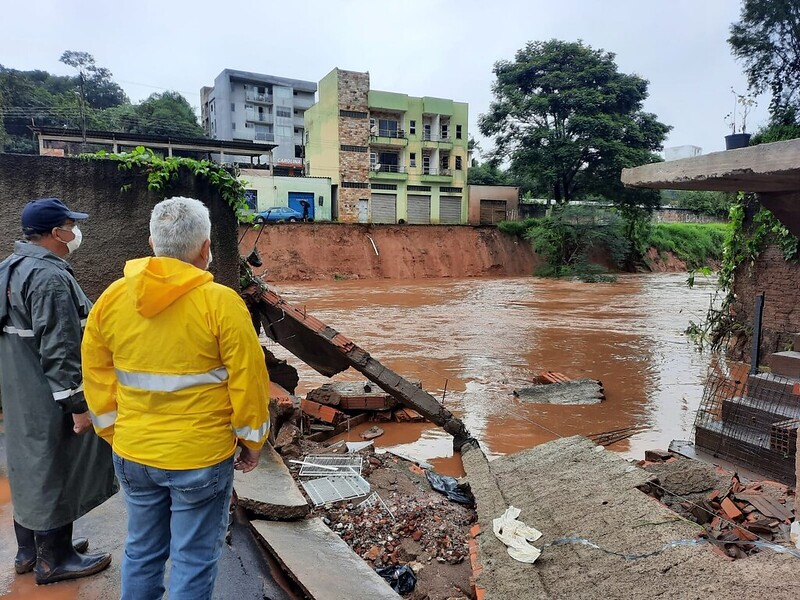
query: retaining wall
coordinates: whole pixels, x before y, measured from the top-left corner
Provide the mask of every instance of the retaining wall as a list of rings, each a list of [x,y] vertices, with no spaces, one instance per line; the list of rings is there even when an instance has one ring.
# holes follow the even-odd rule
[[[22,208],[28,200],[45,197],[58,197],[74,210],[90,213],[90,219],[81,227],[84,232],[84,240],[81,247],[69,261],[73,266],[79,283],[90,298],[95,300],[110,283],[120,277],[126,260],[153,254],[149,246],[149,220],[152,207],[164,198],[165,194],[148,190],[146,174],[139,171],[119,171],[117,162],[21,155],[0,154],[0,261],[12,252],[14,241],[21,238],[20,217]],[[212,186],[183,170],[166,196],[187,196],[202,200],[210,208],[212,224],[212,250],[214,259],[210,269],[219,283],[238,289],[237,222],[232,211]]]

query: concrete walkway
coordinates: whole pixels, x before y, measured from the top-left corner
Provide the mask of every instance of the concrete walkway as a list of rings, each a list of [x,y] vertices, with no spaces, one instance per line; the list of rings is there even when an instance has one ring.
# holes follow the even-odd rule
[[[585,538],[609,550],[627,554],[643,554],[661,549],[670,542],[695,538],[698,526],[683,520],[666,507],[635,488],[648,479],[648,474],[614,453],[600,449],[584,437],[557,440],[489,463],[481,451],[473,449],[463,454],[464,467],[476,498],[481,533],[478,537],[478,558],[483,570],[476,582],[486,590],[485,600],[591,599],[650,600],[657,598],[680,600],[747,598],[791,599],[800,597],[800,559],[766,550],[751,558],[730,562],[713,553],[708,545],[677,547],[648,558],[629,560],[583,545],[562,545],[545,548],[536,564],[519,563],[509,556],[504,545],[492,534],[492,522],[511,505],[521,509],[520,520],[545,534],[535,545],[540,548],[563,535]]]
[[[114,559],[109,569],[95,576],[73,582],[66,582],[48,586],[36,586],[32,574],[18,576],[14,573],[13,564],[16,547],[12,521],[13,517],[10,501],[0,504],[0,597],[9,600],[117,600],[120,592],[120,566],[127,529],[126,524],[127,518],[122,493],[118,494],[76,522],[75,534],[89,537],[92,549],[111,552]],[[214,596],[214,600],[264,600],[295,600],[301,597],[294,592],[295,586],[285,578],[279,566],[260,546],[253,535],[245,518],[239,513],[232,526],[232,545],[224,545]],[[4,447],[5,439],[0,433],[0,475],[4,478],[6,465]]]

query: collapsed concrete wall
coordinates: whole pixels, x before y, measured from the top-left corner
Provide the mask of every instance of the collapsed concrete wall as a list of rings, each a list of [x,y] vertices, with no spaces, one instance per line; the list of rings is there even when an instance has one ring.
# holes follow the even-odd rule
[[[165,197],[165,193],[148,190],[146,174],[138,170],[120,171],[116,162],[4,154],[0,156],[0,260],[13,251],[13,241],[21,238],[20,215],[24,204],[32,199],[44,197],[59,197],[72,209],[90,213],[90,218],[83,227],[85,238],[80,250],[70,260],[79,282],[89,297],[95,300],[110,283],[121,276],[125,260],[153,254],[148,246],[150,214],[153,206]],[[212,224],[212,249],[214,260],[210,269],[219,283],[238,289],[237,221],[232,211],[212,186],[183,170],[166,195],[194,197],[203,201],[210,208]]]
[[[772,353],[792,349],[793,334],[800,332],[800,264],[785,261],[781,249],[777,246],[771,245],[764,249],[752,266],[748,263],[739,266],[735,274],[735,290],[734,316],[738,323],[744,327],[749,328],[753,325],[756,295],[761,292],[765,294],[760,351],[761,360],[765,361]],[[749,334],[736,337],[731,353],[733,358],[750,362],[751,338]]]

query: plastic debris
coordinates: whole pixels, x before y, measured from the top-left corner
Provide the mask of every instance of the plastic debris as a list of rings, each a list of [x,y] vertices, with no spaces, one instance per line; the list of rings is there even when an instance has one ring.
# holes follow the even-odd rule
[[[394,591],[400,594],[407,594],[413,591],[416,585],[416,576],[411,568],[407,565],[401,566],[390,566],[377,568],[376,571],[390,586]]]
[[[506,545],[508,554],[517,561],[525,563],[535,563],[542,551],[528,543],[535,541],[541,537],[543,533],[516,519],[522,511],[510,505],[503,515],[493,520],[493,531],[496,537]]]
[[[348,453],[356,453],[360,451],[373,445],[373,441],[367,441],[363,442],[346,442],[346,446]]]
[[[460,487],[458,481],[452,477],[440,475],[431,470],[426,470],[426,476],[432,488],[437,491],[445,495],[452,501],[472,507],[475,505],[475,500],[471,492]]]
[[[800,550],[800,521],[796,519],[791,525],[790,532],[790,540],[795,543],[796,548]]]

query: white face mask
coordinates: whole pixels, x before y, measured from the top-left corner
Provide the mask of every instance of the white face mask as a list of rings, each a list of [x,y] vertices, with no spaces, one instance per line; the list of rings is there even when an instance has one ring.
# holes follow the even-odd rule
[[[207,270],[208,270],[213,260],[213,256],[211,251],[209,248],[208,261],[206,269]]]
[[[60,228],[63,231],[70,231],[74,234],[74,238],[68,242],[63,242],[67,247],[69,254],[73,253],[80,247],[82,240],[82,232],[76,224],[71,230]]]

